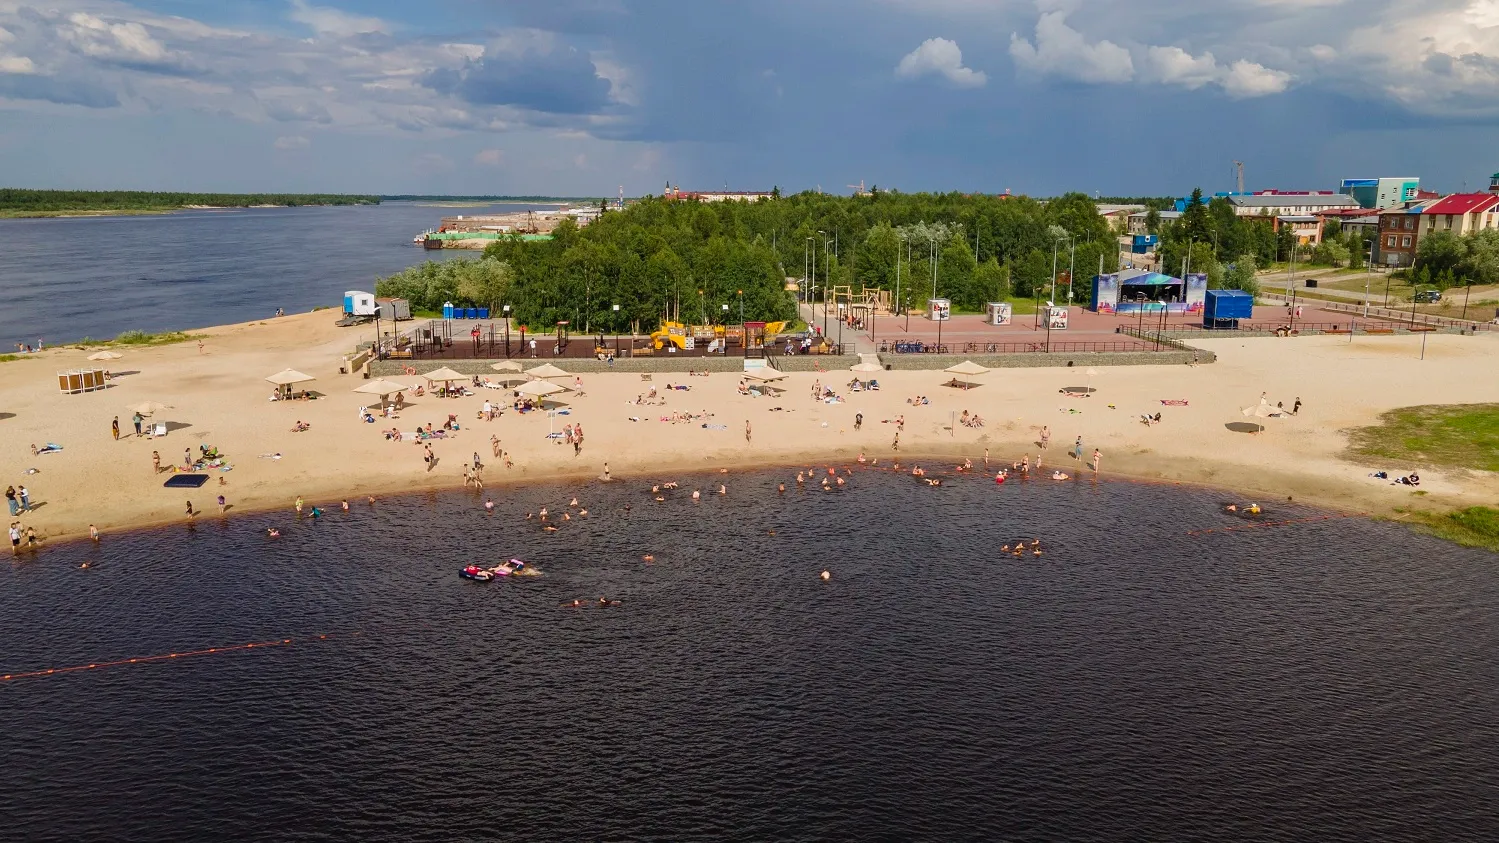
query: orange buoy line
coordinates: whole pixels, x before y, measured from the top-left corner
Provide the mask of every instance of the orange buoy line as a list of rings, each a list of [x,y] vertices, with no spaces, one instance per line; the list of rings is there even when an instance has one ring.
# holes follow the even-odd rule
[[[1361,517],[1363,513],[1339,513],[1288,520],[1255,522],[1235,526],[1194,530],[1186,532],[1188,536],[1201,536],[1220,533],[1240,532],[1255,529],[1303,524],[1352,517]]]
[[[296,639],[290,638],[256,642],[124,659],[40,670],[4,674],[0,674],[0,681],[47,677],[84,671],[172,660],[200,656],[274,647],[284,647],[299,643],[307,643],[329,639],[336,636],[330,633]],[[344,637],[359,635],[359,632],[345,633]]]

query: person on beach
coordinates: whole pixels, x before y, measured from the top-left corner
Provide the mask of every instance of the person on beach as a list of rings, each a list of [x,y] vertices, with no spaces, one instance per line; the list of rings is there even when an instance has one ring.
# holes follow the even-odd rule
[[[304,506],[304,500],[300,495],[296,497],[294,505],[296,513],[300,516],[303,512]]]
[[[19,514],[19,504],[16,491],[13,486],[8,486],[5,492],[5,496],[11,517]]]
[[[118,416],[114,416],[111,424],[113,439],[118,442],[120,432]]]
[[[862,426],[863,417],[862,413],[856,413],[854,423],[854,429],[856,432],[860,430]]]
[[[751,424],[749,420],[746,420],[745,425],[745,435],[746,443],[749,444],[751,443],[752,435]]]
[[[349,512],[349,501],[339,501],[338,504],[343,510],[345,512]]]
[[[31,505],[29,491],[24,485],[20,485],[17,490],[17,496],[20,506],[22,512],[27,512],[31,511]]]
[[[484,507],[487,513],[492,515],[494,510],[494,503],[491,499],[486,498],[484,505]]]
[[[900,433],[899,428],[894,437],[892,445],[892,449],[897,452],[899,451],[900,437]]]
[[[19,551],[19,547],[21,540],[21,532],[19,528],[19,522],[12,522],[9,528],[9,537],[11,541],[13,551],[13,555],[18,555]]]
[[[160,474],[160,456],[158,451],[153,450],[152,454],[153,474]]]
[[[90,523],[89,528],[89,534],[92,541],[97,542],[100,540],[100,534],[96,526]]]
[[[1092,467],[1095,475],[1099,472],[1099,468],[1101,460],[1101,450],[1095,449],[1092,455]]]
[[[1040,435],[1040,447],[1044,450],[1048,448],[1051,435],[1049,428],[1049,426],[1043,425]]]
[[[221,515],[226,512],[227,504],[226,497],[222,494],[217,496],[217,505]]]
[[[186,501],[186,516],[190,522],[195,518],[196,513],[190,500]]]
[[[500,441],[497,435],[492,435],[490,442],[492,450],[492,456],[497,459],[499,459],[501,455]]]
[[[1076,438],[1072,452],[1072,457],[1077,460],[1081,460],[1083,451],[1083,443],[1082,436],[1080,435]]]
[[[1302,406],[1302,402],[1299,396],[1297,396],[1294,402],[1293,407],[1291,411],[1293,415],[1298,415],[1300,407]]]
[[[132,421],[137,438],[142,435],[143,416],[138,411],[132,415]]]

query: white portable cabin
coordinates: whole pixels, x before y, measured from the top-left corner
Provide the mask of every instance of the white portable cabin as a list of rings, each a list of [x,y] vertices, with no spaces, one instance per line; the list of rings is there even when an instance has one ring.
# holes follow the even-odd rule
[[[376,312],[376,304],[374,294],[360,291],[346,291],[344,298],[344,311],[346,315],[361,316],[374,316]]]

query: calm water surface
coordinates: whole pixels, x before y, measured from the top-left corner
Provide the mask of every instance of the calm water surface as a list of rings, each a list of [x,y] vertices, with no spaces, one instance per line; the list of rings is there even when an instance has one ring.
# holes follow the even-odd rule
[[[165,215],[60,219],[0,220],[0,352],[39,339],[58,344],[86,337],[111,338],[126,330],[165,331],[232,323],[270,316],[279,307],[293,313],[319,306],[340,306],[346,289],[373,290],[374,280],[422,261],[477,253],[457,251],[428,252],[410,243],[415,234],[437,226],[442,216],[533,209],[551,206],[515,205],[458,208],[399,202],[374,206],[281,208],[190,211]]]
[[[100,547],[58,546],[0,572],[0,673],[292,637],[291,645],[0,683],[5,755],[0,771],[0,813],[10,840],[456,840],[481,838],[635,840],[1484,840],[1499,827],[1499,570],[1495,556],[1413,536],[1399,527],[1350,519],[1191,538],[1186,528],[1234,525],[1212,493],[1127,484],[956,482],[938,490],[870,472],[842,493],[774,494],[775,475],[731,475],[729,496],[691,504],[686,490],[720,477],[689,478],[675,500],[653,504],[638,483],[506,490],[492,518],[465,492],[386,500],[313,522],[274,514],[107,538]],[[531,559],[546,576],[478,585],[456,576],[465,560]],[[593,513],[549,536],[519,516],[546,504],[557,513],[575,493]],[[997,547],[1018,535],[1043,537],[1044,557],[1000,558]],[[564,600],[618,598],[615,608],[561,609]]]

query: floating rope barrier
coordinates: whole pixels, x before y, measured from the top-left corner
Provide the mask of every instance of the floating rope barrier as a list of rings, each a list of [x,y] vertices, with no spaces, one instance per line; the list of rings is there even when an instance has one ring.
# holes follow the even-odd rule
[[[1226,527],[1201,529],[1188,531],[1186,535],[1195,537],[1214,534],[1240,532],[1256,529],[1304,524],[1353,517],[1361,517],[1363,513],[1338,513],[1294,519],[1274,521],[1260,521]]]
[[[0,681],[7,681],[48,677],[78,672],[220,654],[273,647],[285,647],[300,643],[311,643],[337,637],[353,637],[362,633],[355,632],[338,635],[332,633],[298,638],[288,638],[185,651],[63,667],[4,674],[0,674]]]

